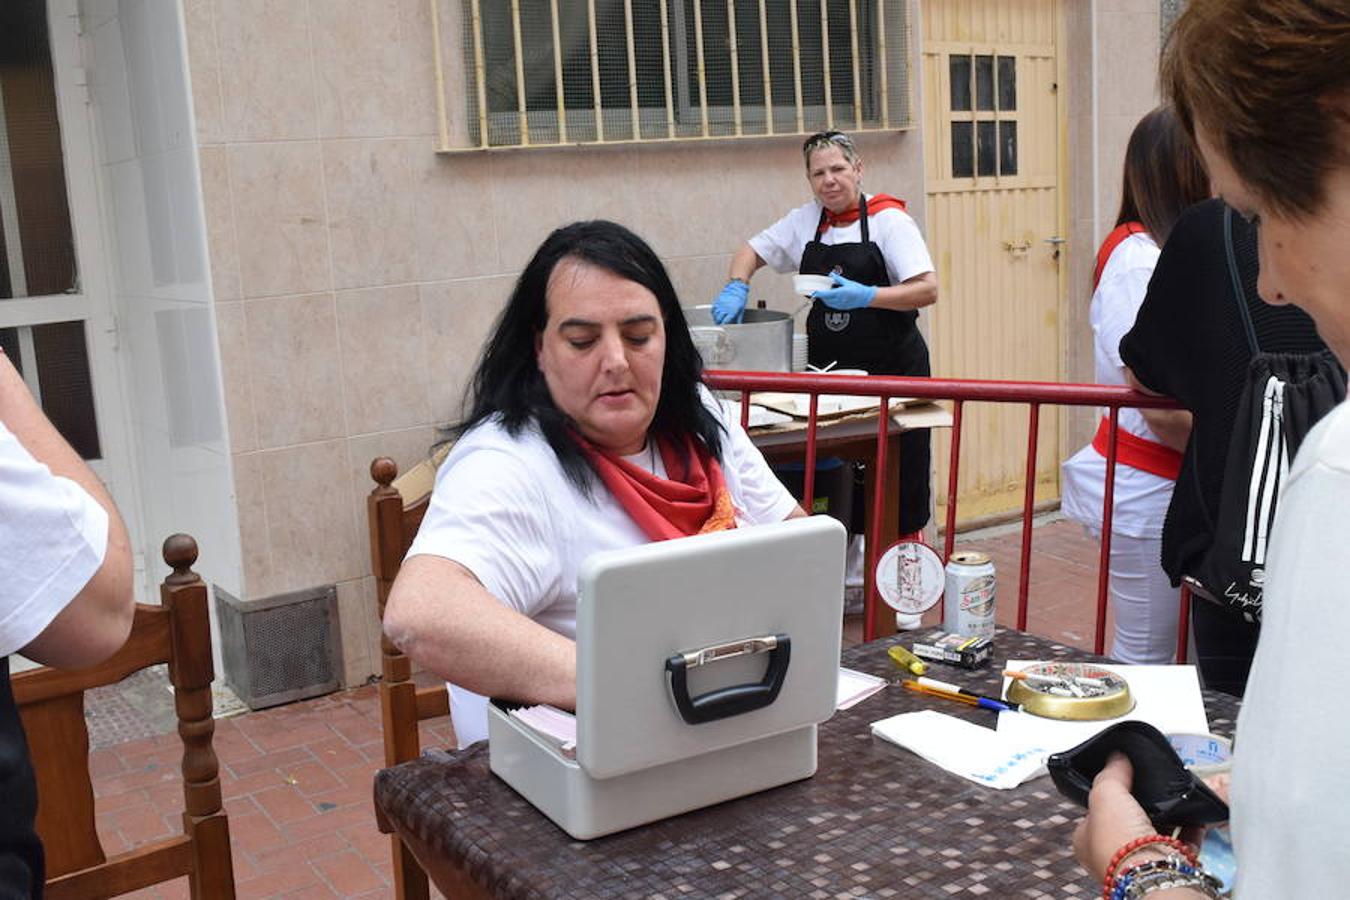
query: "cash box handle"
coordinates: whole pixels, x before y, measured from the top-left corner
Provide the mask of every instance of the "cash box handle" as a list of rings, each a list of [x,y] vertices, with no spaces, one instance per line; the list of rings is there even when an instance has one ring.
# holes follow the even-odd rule
[[[790,640],[786,633],[745,639],[672,655],[664,664],[669,676],[672,695],[682,718],[689,724],[700,724],[760,709],[773,703],[782,688],[790,660]],[[686,671],[721,660],[765,652],[769,653],[767,669],[762,681],[724,687],[690,698]]]

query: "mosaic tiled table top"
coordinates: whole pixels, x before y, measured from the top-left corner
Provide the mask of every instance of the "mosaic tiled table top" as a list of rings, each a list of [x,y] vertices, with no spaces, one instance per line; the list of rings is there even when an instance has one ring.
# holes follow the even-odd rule
[[[1008,792],[985,788],[950,774],[870,734],[869,723],[892,714],[941,705],[941,711],[990,726],[993,713],[890,689],[832,718],[820,728],[818,772],[813,778],[593,841],[575,842],[489,771],[485,743],[458,753],[431,751],[420,759],[377,774],[375,798],[391,819],[500,898],[674,897],[1092,897],[1099,889],[1074,862],[1069,841],[1080,810],[1059,796],[1048,778],[1036,779]],[[997,659],[1094,659],[1081,651],[1011,631],[999,631],[995,644]],[[843,665],[889,677],[897,674],[884,653],[894,637],[845,650]],[[1204,693],[1212,732],[1232,736],[1238,703],[1226,695]],[[973,673],[941,674],[989,694],[998,692],[1000,677],[997,665]]]

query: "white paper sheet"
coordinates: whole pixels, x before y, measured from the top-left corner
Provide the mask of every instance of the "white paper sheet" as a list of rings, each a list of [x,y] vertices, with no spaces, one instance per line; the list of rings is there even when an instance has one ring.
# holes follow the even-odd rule
[[[1001,732],[931,710],[901,714],[872,723],[873,734],[903,747],[946,770],[980,784],[999,789],[1012,789],[1029,779],[1045,773],[1044,759],[1050,752],[1039,745],[1006,736]],[[1022,714],[1014,712],[1001,712],[998,719],[1015,718]]]
[[[752,428],[770,425],[786,424],[793,421],[793,417],[782,412],[769,409],[752,402],[749,407],[749,415],[747,427]],[[726,408],[728,415],[733,421],[740,422],[741,412],[741,405],[739,401],[723,399],[722,404]]]
[[[1103,668],[1118,674],[1125,679],[1137,704],[1132,711],[1116,719],[1082,722],[1053,720],[1025,713],[1000,715],[997,726],[998,733],[1016,742],[1045,746],[1052,753],[1071,748],[1115,723],[1128,720],[1147,721],[1165,734],[1180,733],[1207,733],[1209,729],[1195,666],[1103,664]],[[1038,662],[1027,660],[1009,660],[1005,669],[1021,670]],[[1004,697],[1009,679],[1005,678]]]
[[[878,692],[887,686],[887,680],[869,674],[846,668],[840,666],[837,685],[836,710],[845,710]]]

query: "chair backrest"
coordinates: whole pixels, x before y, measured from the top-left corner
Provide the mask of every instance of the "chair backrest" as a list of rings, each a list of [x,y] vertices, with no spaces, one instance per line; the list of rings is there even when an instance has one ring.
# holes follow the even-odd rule
[[[409,491],[418,495],[406,499],[394,483],[399,474],[396,463],[385,456],[374,459],[369,470],[376,485],[367,498],[372,569],[376,583],[380,617],[383,621],[388,595],[401,564],[424,517],[430,501],[430,479],[414,479],[415,488]],[[411,662],[383,633],[381,637],[381,678],[380,693],[385,766],[392,766],[420,756],[419,721],[449,714],[449,692],[443,683],[419,688],[412,680]],[[428,896],[428,878],[406,846],[393,834],[392,853],[397,898],[424,898]],[[380,831],[393,833],[389,825],[379,820]]]
[[[206,586],[190,567],[197,559],[197,544],[189,535],[177,534],[164,541],[163,558],[173,570],[161,587],[161,606],[137,604],[131,633],[125,645],[104,663],[74,672],[42,667],[13,676],[13,690],[26,732],[38,785],[39,803],[37,829],[45,847],[47,875],[46,896],[54,900],[113,896],[188,875],[192,897],[234,898],[234,884],[228,822],[222,805],[217,759],[212,744],[214,725],[211,689],[213,669]],[[95,829],[95,803],[89,768],[89,741],[84,715],[84,692],[91,688],[113,684],[143,668],[167,662],[183,744],[184,813],[183,834],[108,857]]]

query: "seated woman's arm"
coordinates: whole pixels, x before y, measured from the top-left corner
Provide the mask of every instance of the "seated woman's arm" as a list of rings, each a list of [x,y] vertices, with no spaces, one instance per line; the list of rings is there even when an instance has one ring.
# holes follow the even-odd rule
[[[384,632],[403,652],[437,676],[479,694],[531,703],[547,703],[566,710],[575,709],[576,687],[575,643],[502,604],[462,565],[442,557],[418,554],[404,561],[389,596],[384,617]]]
[[[1192,413],[1183,409],[1170,410],[1145,408],[1140,410],[1150,429],[1164,444],[1179,451],[1184,451],[1189,440],[1192,424]],[[1127,383],[1134,390],[1157,396],[1161,396],[1138,381],[1129,367],[1125,367],[1124,372]]]

